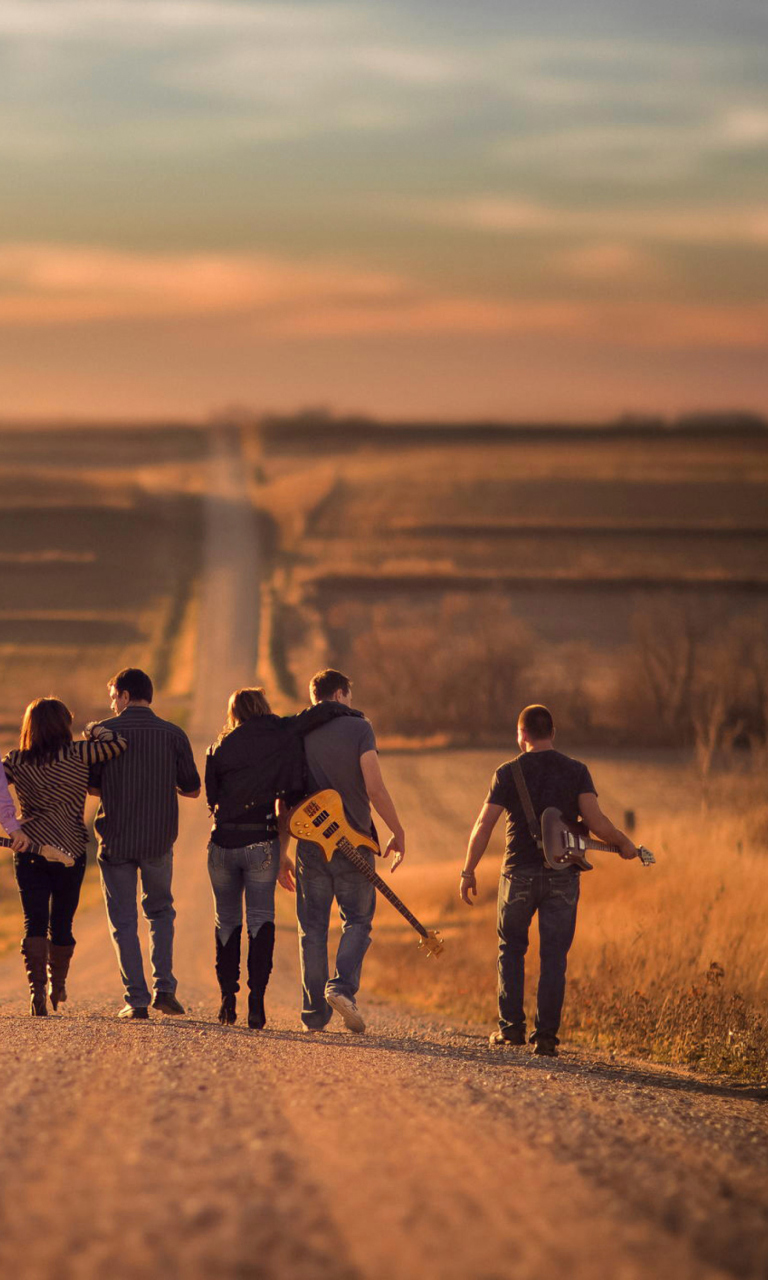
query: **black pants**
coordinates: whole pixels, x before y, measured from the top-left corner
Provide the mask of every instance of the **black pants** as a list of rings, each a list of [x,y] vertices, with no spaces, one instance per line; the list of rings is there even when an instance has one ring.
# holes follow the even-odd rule
[[[52,943],[59,946],[73,945],[72,924],[79,900],[86,862],[85,858],[79,858],[72,867],[49,861],[41,856],[28,853],[16,853],[14,857],[14,870],[24,912],[25,937],[49,937]]]
[[[524,996],[525,957],[528,946],[529,929],[534,914],[538,912],[540,943],[540,974],[537,997],[536,1033],[548,1038],[557,1038],[566,984],[567,956],[574,937],[581,876],[575,870],[556,871],[526,867],[515,869],[500,878],[498,906],[499,963],[499,1026],[502,1031],[525,1031]]]

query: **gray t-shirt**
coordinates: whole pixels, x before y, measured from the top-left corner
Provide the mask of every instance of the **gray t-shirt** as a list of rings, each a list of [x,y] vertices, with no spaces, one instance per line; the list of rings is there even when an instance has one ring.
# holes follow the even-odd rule
[[[372,724],[366,718],[344,717],[332,721],[308,734],[304,741],[310,777],[314,790],[333,789],[340,793],[348,821],[363,834],[369,834],[372,829],[370,804],[360,764],[360,756],[377,748]]]

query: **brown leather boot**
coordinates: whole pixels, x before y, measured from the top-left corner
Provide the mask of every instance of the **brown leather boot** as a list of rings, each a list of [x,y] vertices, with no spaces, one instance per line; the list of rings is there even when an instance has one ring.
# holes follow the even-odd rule
[[[64,946],[50,943],[48,951],[48,967],[49,983],[48,990],[52,1007],[55,1012],[59,1004],[67,1000],[66,980],[74,950],[74,943]]]
[[[35,1016],[47,1016],[46,992],[47,988],[47,974],[48,942],[47,938],[37,937],[27,937],[22,940],[21,948],[30,988],[30,1015]]]

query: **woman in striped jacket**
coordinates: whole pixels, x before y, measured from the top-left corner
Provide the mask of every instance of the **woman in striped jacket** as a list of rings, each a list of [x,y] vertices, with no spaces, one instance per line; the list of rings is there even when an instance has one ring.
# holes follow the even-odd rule
[[[31,994],[32,1016],[46,1016],[48,982],[53,1010],[66,999],[65,983],[75,945],[72,927],[86,865],[87,830],[83,819],[90,765],[110,760],[124,752],[128,744],[124,737],[101,725],[88,730],[88,740],[72,741],[72,712],[56,698],[39,698],[28,705],[23,718],[19,749],[10,751],[3,761],[6,778],[15,788],[21,810],[22,835],[38,844],[51,844],[73,856],[73,865],[50,861],[27,848],[14,852],[14,867],[24,915],[25,933],[21,946]]]

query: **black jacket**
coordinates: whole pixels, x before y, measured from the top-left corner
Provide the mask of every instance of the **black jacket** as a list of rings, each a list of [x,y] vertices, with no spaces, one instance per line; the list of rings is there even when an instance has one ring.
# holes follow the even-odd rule
[[[291,805],[307,795],[308,785],[303,739],[306,734],[341,715],[362,715],[343,704],[328,701],[320,703],[293,716],[282,717],[272,714],[254,717],[231,731],[217,745],[210,747],[206,755],[205,782],[206,797],[214,820],[211,839],[222,848],[241,847],[274,837],[278,833],[275,812],[276,799],[281,796]]]

